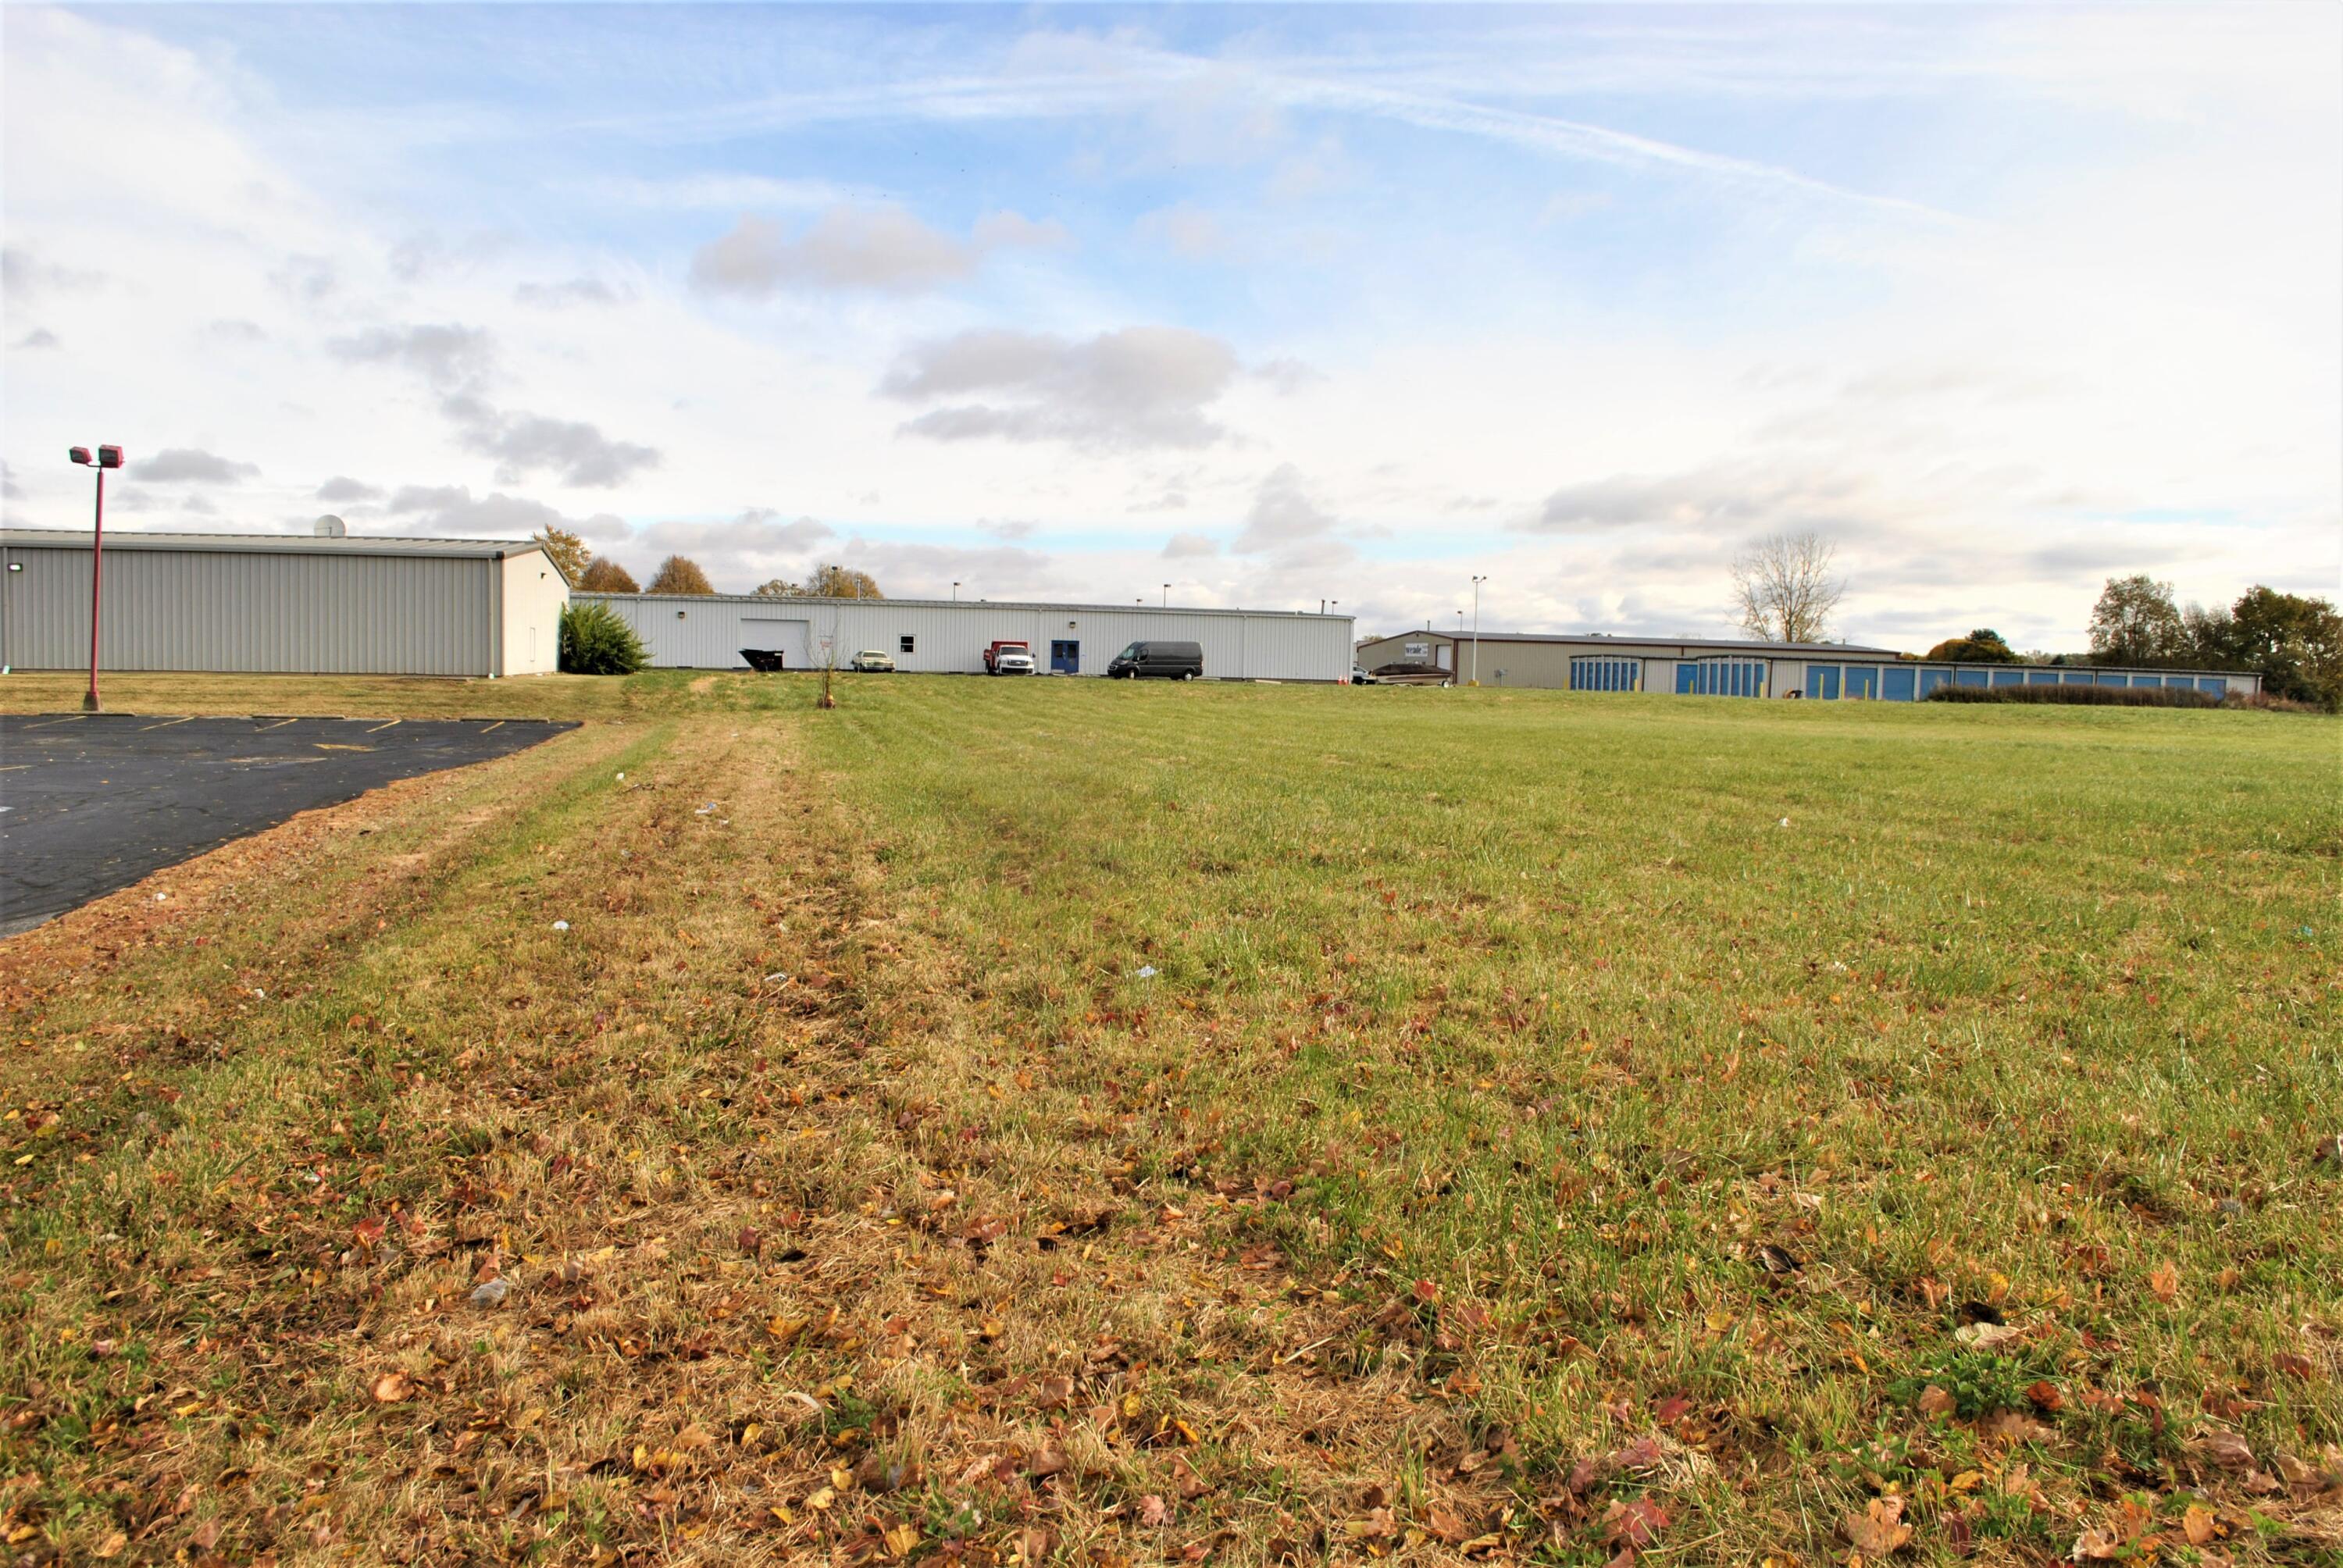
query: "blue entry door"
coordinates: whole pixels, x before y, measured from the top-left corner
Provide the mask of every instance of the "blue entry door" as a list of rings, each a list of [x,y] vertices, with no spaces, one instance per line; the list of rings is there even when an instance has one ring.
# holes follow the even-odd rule
[[[1050,668],[1052,673],[1074,674],[1079,672],[1079,642],[1074,640],[1051,640],[1050,653]]]

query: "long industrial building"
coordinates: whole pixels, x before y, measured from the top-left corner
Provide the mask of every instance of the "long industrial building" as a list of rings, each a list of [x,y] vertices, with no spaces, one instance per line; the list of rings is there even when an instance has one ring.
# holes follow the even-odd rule
[[[1454,634],[1426,629],[1367,640],[1358,648],[1357,661],[1366,670],[1398,663],[1430,665],[1472,679],[1475,662],[1482,684],[1563,689],[1831,699],[1918,700],[1945,685],[1980,687],[2057,684],[2184,689],[2216,696],[2258,692],[2259,674],[2231,671],[2141,669],[2098,667],[1949,663],[1916,659],[1892,649],[1842,644],[1694,639],[1660,640],[1607,637],[1505,633]]]
[[[785,669],[812,668],[834,661],[841,667],[864,649],[886,654],[900,671],[980,673],[984,649],[995,640],[1022,640],[1030,646],[1038,671],[1061,675],[1102,675],[1111,658],[1134,640],[1187,640],[1202,646],[1205,678],[1341,682],[1352,668],[1353,617],[1302,612],[1009,602],[578,593],[576,602],[607,604],[637,631],[655,668],[747,668],[743,648],[779,653]]]
[[[108,670],[499,677],[557,669],[559,616],[568,598],[568,582],[536,541],[106,531],[104,541],[98,663]],[[0,667],[25,670],[85,668],[89,661],[93,558],[91,531],[0,528]]]

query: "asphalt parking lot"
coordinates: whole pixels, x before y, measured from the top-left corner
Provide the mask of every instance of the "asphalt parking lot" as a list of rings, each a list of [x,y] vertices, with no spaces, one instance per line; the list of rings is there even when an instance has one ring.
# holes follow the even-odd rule
[[[379,719],[221,718],[0,714],[0,935],[25,930],[165,868],[277,824],[302,810],[340,803],[393,780],[486,760],[531,747],[576,725],[543,720],[387,720]]]

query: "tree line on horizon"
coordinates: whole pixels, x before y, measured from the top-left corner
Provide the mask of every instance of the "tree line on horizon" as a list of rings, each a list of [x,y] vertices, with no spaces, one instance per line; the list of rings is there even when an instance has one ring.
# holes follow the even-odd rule
[[[577,533],[556,527],[549,527],[533,536],[573,587],[587,592],[663,595],[711,595],[717,592],[704,569],[689,557],[672,553],[659,564],[648,587],[642,587],[626,568],[608,557],[598,557]],[[884,599],[885,596],[869,573],[841,565],[822,565],[802,583],[775,577],[749,590],[754,597]]]
[[[2268,696],[2343,711],[2343,616],[2329,600],[2254,586],[2227,608],[2177,607],[2172,586],[2141,573],[2107,578],[2089,620],[2090,650],[2078,654],[2019,653],[1990,627],[1935,644],[1923,658],[1944,662],[2114,666],[2149,669],[2199,669],[2258,673]],[[1821,643],[1847,585],[1833,569],[1836,547],[1812,530],[1760,538],[1736,557],[1731,566],[1735,611],[1744,630],[1761,641]]]
[[[2143,573],[2107,579],[2089,622],[2090,648],[2084,654],[2018,653],[1993,628],[1982,628],[1936,644],[1925,658],[1953,662],[2108,666],[2148,669],[2197,669],[2258,673],[2266,695],[2336,710],[2343,708],[2343,614],[2324,598],[2289,594],[2258,584],[2227,607],[2177,606],[2172,587]]]

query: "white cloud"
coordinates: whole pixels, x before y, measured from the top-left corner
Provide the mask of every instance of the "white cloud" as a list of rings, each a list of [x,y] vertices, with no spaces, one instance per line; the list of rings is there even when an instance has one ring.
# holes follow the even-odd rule
[[[447,390],[475,385],[487,376],[495,357],[491,337],[485,329],[447,323],[381,327],[328,341],[328,351],[347,363],[392,364],[414,372],[437,389]]]
[[[1292,464],[1282,465],[1261,480],[1233,548],[1238,554],[1256,554],[1331,538],[1339,523],[1335,517],[1322,508],[1305,490],[1302,475]]]
[[[947,442],[990,437],[1020,442],[1057,441],[1093,448],[1192,447],[1210,445],[1223,434],[1203,410],[1227,388],[1238,368],[1237,357],[1226,342],[1177,327],[1133,327],[1078,341],[1044,334],[985,329],[918,346],[902,356],[880,384],[884,394],[908,402],[934,402],[979,395],[1001,401],[948,402],[902,425],[904,432]]]
[[[522,283],[514,289],[514,299],[517,304],[541,308],[560,308],[577,306],[608,307],[628,302],[632,295],[596,277],[578,277],[554,284]]]
[[[1218,543],[1208,536],[1192,532],[1174,533],[1166,542],[1161,554],[1167,559],[1191,559],[1215,557],[1221,552]]]
[[[129,476],[143,483],[190,482],[203,484],[232,484],[259,477],[260,470],[256,464],[231,460],[198,448],[167,448],[144,460],[134,457],[127,465]]]
[[[475,397],[461,396],[445,399],[441,408],[457,426],[459,440],[466,448],[495,458],[498,482],[516,483],[536,475],[546,475],[571,487],[605,488],[618,487],[661,465],[661,454],[655,447],[607,437],[592,423],[497,408]]]
[[[730,233],[701,247],[693,259],[692,281],[705,291],[761,299],[788,287],[914,294],[971,276],[987,252],[1005,247],[1056,246],[1068,243],[1067,232],[1056,223],[1035,222],[1011,211],[994,212],[979,220],[967,241],[940,232],[899,206],[841,202],[820,214],[810,226],[792,236],[771,220],[744,215]]]
[[[549,527],[563,528],[591,542],[627,540],[633,532],[623,518],[606,513],[573,518],[541,501],[497,492],[477,498],[465,486],[403,487],[394,492],[385,509],[397,519],[393,530],[403,537],[525,538]]]

